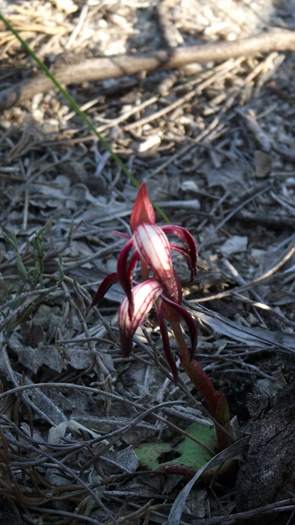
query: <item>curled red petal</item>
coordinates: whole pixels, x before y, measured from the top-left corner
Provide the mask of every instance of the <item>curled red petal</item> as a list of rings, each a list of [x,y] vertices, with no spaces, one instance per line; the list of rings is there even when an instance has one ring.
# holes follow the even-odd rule
[[[130,284],[131,286],[132,278],[132,273],[136,265],[136,264],[140,258],[138,252],[133,253],[133,254],[129,263],[127,271],[128,275],[128,281]],[[129,296],[129,315],[131,318],[133,310],[133,305],[132,296]]]
[[[142,183],[138,191],[137,195],[132,211],[130,221],[130,226],[133,233],[137,227],[141,224],[145,223],[150,224],[154,224],[156,220],[155,212],[152,204],[149,198],[147,188],[145,183]]]
[[[191,282],[192,281],[193,281],[195,274],[195,268],[193,268],[191,257],[191,256],[188,250],[187,249],[180,246],[175,243],[170,243],[172,250],[176,251],[185,257],[186,263],[187,261],[188,268],[190,271]]]
[[[142,224],[137,227],[133,235],[134,242],[136,250],[139,252],[141,258],[151,269],[163,286],[167,295],[176,301],[180,302],[179,288],[176,275],[173,266],[170,243],[166,235],[158,225],[154,224]]]
[[[185,322],[187,326],[191,341],[191,348],[190,352],[192,358],[194,354],[197,344],[197,327],[196,323],[192,317],[186,309],[173,301],[171,301],[167,296],[162,296],[163,302],[169,304],[169,309],[174,310],[175,314],[177,314],[179,318]]]
[[[113,272],[105,277],[99,286],[99,287],[94,296],[90,307],[91,308],[99,303],[107,292],[110,287],[117,282],[118,282],[118,276],[116,272]]]
[[[127,240],[130,238],[130,234],[129,236],[128,233],[124,232],[116,231],[118,230],[114,230],[111,232],[114,237],[118,237],[122,239]]]
[[[159,325],[162,340],[163,344],[163,348],[167,362],[170,367],[173,377],[175,383],[177,383],[177,369],[174,357],[171,351],[168,332],[167,329],[162,309],[159,307],[156,311],[157,320]]]
[[[134,252],[132,256],[129,263],[128,268],[128,275],[131,281],[131,279],[132,273],[136,265],[136,264],[140,258],[138,252]]]
[[[136,330],[145,320],[154,304],[163,291],[161,284],[156,279],[149,279],[132,288],[133,311],[131,318],[129,315],[129,302],[127,296],[123,301],[120,307],[119,314],[119,319],[120,335],[122,348],[125,354],[129,353],[132,343],[132,339]]]
[[[132,258],[129,264],[128,261],[129,254],[133,246],[133,241],[131,238],[123,247],[120,252],[118,256],[117,263],[117,272],[119,281],[121,285],[127,296],[128,300],[130,304],[130,311],[132,311],[133,306],[132,302],[131,285],[131,281],[132,263]]]
[[[163,225],[162,230],[166,233],[170,233],[175,235],[185,243],[188,248],[188,251],[190,258],[191,263],[192,281],[195,276],[196,272],[197,256],[197,247],[196,242],[192,235],[187,229],[177,225]]]

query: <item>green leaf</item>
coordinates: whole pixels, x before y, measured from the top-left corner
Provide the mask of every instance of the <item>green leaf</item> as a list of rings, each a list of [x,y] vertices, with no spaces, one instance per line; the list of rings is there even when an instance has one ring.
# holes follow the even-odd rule
[[[157,470],[161,466],[159,462],[160,457],[165,453],[170,452],[171,446],[167,443],[162,442],[160,443],[147,443],[142,445],[135,449],[135,452],[142,466],[146,467],[150,470]]]
[[[168,465],[180,465],[195,470],[197,470],[207,463],[215,454],[214,450],[217,446],[216,434],[213,426],[206,426],[199,423],[194,423],[186,429],[186,433],[191,435],[192,439],[186,436],[181,442],[174,446],[173,443],[165,442],[149,442],[141,445],[134,450],[142,466],[150,470],[156,470]]]

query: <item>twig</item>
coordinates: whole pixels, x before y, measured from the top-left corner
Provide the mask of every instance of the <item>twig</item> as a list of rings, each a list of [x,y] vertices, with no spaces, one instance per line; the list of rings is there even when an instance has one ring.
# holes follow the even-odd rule
[[[192,522],[195,525],[233,525],[239,523],[243,520],[252,520],[255,518],[271,513],[277,513],[286,512],[294,509],[295,505],[295,501],[294,498],[290,498],[283,500],[279,501],[256,508],[249,510],[236,513],[226,516],[217,516],[207,519],[197,519]]]
[[[242,56],[248,57],[261,53],[267,53],[275,51],[295,51],[295,31],[280,29],[274,29],[258,35],[230,42],[218,42],[195,46],[181,47],[144,54],[122,55],[110,57],[87,59],[82,62],[58,67],[53,72],[58,81],[65,85],[70,84],[78,84],[82,82],[102,80],[136,74],[143,71],[149,72],[158,69],[167,69],[178,68],[190,63],[206,63],[211,61],[218,62]],[[21,103],[39,93],[45,93],[52,88],[52,81],[42,74],[0,92],[0,110],[6,109],[17,103]]]
[[[293,240],[291,245],[285,253],[283,257],[273,266],[262,274],[256,278],[241,286],[205,297],[196,298],[191,302],[196,303],[202,303],[230,296],[232,294],[238,292],[243,292],[250,289],[255,286],[262,283],[270,278],[295,255],[295,246]]]
[[[242,200],[242,202],[232,209],[223,219],[216,227],[215,230],[218,231],[237,213],[248,204],[258,196],[262,194],[271,189],[272,185],[273,184],[266,184],[261,186],[260,188],[256,186],[250,191],[247,198]]]
[[[247,224],[252,227],[253,223],[256,225],[262,225],[274,229],[295,228],[295,217],[291,217],[286,215],[262,214],[252,213],[244,211],[236,214],[229,219],[231,221],[240,221]]]
[[[53,509],[45,507],[39,507],[32,506],[29,508],[33,511],[41,512],[39,511],[41,510],[43,515],[48,514],[64,517],[74,518],[74,522],[75,521],[80,519],[80,524],[82,521],[83,519],[83,523],[88,524],[88,523],[92,525],[102,525],[100,524],[102,523],[95,519],[79,514],[75,512],[64,511],[59,509]]]

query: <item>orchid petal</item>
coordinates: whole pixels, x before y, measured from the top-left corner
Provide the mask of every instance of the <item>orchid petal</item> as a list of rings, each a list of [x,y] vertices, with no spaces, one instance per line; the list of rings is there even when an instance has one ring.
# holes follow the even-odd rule
[[[188,250],[180,246],[175,243],[170,243],[171,249],[176,251],[185,257],[187,264],[191,274],[191,280],[192,282],[195,274],[194,268],[193,268],[190,254]]]
[[[137,262],[139,261],[140,257],[138,253],[139,252],[134,252],[132,256],[129,263],[128,268],[128,275],[131,281],[131,275],[135,267]]]
[[[134,307],[131,318],[129,315],[129,302],[127,296],[123,301],[120,307],[119,314],[119,321],[121,340],[121,346],[126,355],[130,349],[132,341],[132,338],[137,328],[144,322],[155,302],[163,291],[161,284],[156,279],[149,279],[132,288],[132,299]]]
[[[132,256],[128,266],[127,273],[128,283],[129,281],[130,285],[131,287],[132,279],[132,273],[136,265],[136,264],[140,258],[138,252],[134,252]],[[129,315],[131,318],[133,311],[133,300],[130,291],[130,295],[128,295],[129,305]]]
[[[155,212],[152,204],[149,198],[146,185],[144,182],[140,187],[138,191],[137,195],[132,211],[130,221],[130,226],[133,233],[139,225],[144,223],[149,224],[154,224],[156,220]]]
[[[130,234],[129,236],[128,233],[124,232],[116,231],[118,230],[114,230],[111,232],[114,237],[118,237],[122,239],[127,240],[130,238]]]
[[[141,275],[144,280],[148,278],[149,272],[149,268],[144,259],[142,257],[141,259]]]
[[[110,287],[117,282],[118,282],[118,276],[116,272],[113,272],[105,277],[101,283],[93,298],[91,305],[91,308],[97,304],[102,300],[104,296],[107,292]]]
[[[180,239],[187,245],[191,263],[192,281],[195,276],[196,272],[197,256],[197,246],[195,241],[193,237],[187,229],[180,226],[174,225],[163,225],[162,230],[166,233],[171,233],[175,235]]]
[[[191,341],[191,357],[193,357],[197,343],[197,327],[195,322],[192,317],[184,307],[176,303],[165,296],[162,296],[162,299],[165,304],[177,314],[178,318],[181,318],[186,323],[189,333]]]
[[[150,267],[165,289],[167,294],[172,298],[178,302],[180,301],[179,287],[173,266],[170,243],[166,235],[158,225],[154,224],[142,224],[137,227],[133,236],[135,247],[146,264]]]
[[[131,238],[123,247],[119,254],[117,261],[117,272],[119,281],[121,285],[127,296],[128,300],[130,304],[130,311],[132,311],[133,305],[132,301],[131,286],[132,261],[128,264],[128,259],[129,253],[133,246],[133,241]]]
[[[156,313],[157,319],[159,326],[162,340],[163,344],[163,348],[167,362],[170,367],[173,377],[175,384],[177,381],[177,369],[174,357],[171,351],[168,333],[165,322],[163,312],[161,307],[156,309]]]

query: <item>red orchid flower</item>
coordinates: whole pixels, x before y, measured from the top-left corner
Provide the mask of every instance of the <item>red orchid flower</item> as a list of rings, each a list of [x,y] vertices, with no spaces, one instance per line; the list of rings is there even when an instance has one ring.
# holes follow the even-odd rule
[[[119,282],[127,295],[120,308],[119,321],[122,347],[126,354],[131,348],[133,336],[136,330],[146,319],[150,311],[154,307],[162,338],[164,351],[174,377],[176,380],[176,366],[170,350],[169,339],[165,320],[176,322],[184,321],[188,327],[191,340],[191,356],[196,345],[197,333],[194,321],[185,309],[181,306],[182,294],[180,283],[173,266],[172,250],[175,250],[185,256],[193,279],[196,269],[197,250],[195,242],[189,231],[182,227],[173,225],[159,226],[155,224],[155,213],[147,192],[146,185],[142,184],[139,190],[131,215],[130,223],[133,234],[120,251],[117,262],[117,272],[112,273],[103,280],[94,297],[92,305],[97,304],[114,283]],[[143,277],[147,278],[150,271],[153,277],[133,287],[133,273],[138,262],[140,262]],[[172,233],[182,241],[182,246],[169,241],[166,233]]]
[[[133,235],[125,244],[119,254],[117,262],[117,272],[109,275],[102,282],[93,299],[92,306],[98,303],[105,294],[110,286],[116,282],[120,283],[129,300],[129,310],[130,316],[133,308],[131,291],[132,285],[132,275],[138,261],[140,260],[143,278],[147,278],[149,270],[158,278],[169,297],[179,303],[181,302],[181,289],[173,267],[172,250],[179,252],[185,257],[191,274],[192,281],[196,272],[197,252],[196,243],[188,230],[180,226],[172,225],[159,226],[155,224],[155,212],[147,193],[146,186],[143,182],[140,188],[131,214],[131,227]],[[170,242],[166,234],[173,234],[180,239],[182,245]],[[129,260],[130,252],[134,252]]]
[[[188,312],[182,305],[182,295],[181,286],[173,266],[172,251],[176,251],[185,257],[193,280],[196,272],[197,252],[196,243],[188,230],[180,226],[172,225],[158,226],[155,222],[155,212],[147,192],[146,185],[142,184],[139,189],[131,215],[130,223],[132,234],[119,253],[117,261],[117,272],[112,273],[105,278],[100,285],[93,299],[92,306],[98,303],[113,284],[119,282],[126,294],[119,311],[119,322],[121,345],[126,355],[132,347],[133,337],[138,327],[143,324],[153,308],[162,338],[164,352],[175,382],[177,378],[177,370],[174,358],[171,352],[166,322],[169,322],[179,347],[181,364],[195,385],[206,399],[209,410],[219,424],[216,428],[221,448],[228,442],[228,435],[220,429],[220,424],[227,426],[229,421],[229,414],[227,402],[223,394],[215,389],[210,379],[198,362],[193,356],[197,341],[197,332],[196,323]],[[144,280],[139,283],[134,282],[133,275],[138,262],[141,267],[141,274]],[[186,343],[182,328],[183,321],[188,331],[191,341],[190,350]],[[167,235],[172,234],[180,240],[181,244],[169,241]]]

